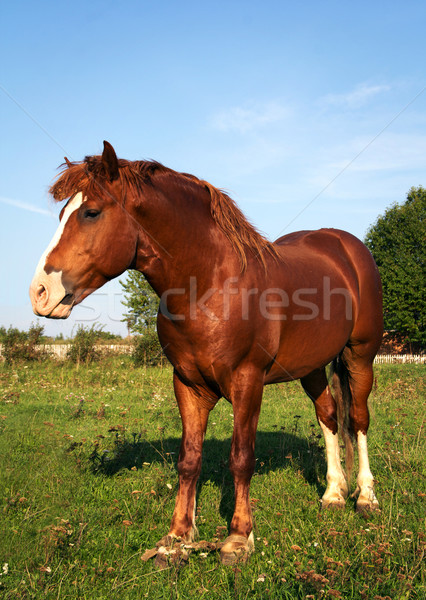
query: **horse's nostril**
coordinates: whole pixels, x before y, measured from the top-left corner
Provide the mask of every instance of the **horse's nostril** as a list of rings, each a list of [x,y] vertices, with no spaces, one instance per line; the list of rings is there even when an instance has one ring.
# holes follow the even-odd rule
[[[36,292],[36,297],[38,302],[46,302],[48,297],[48,293],[47,290],[44,285],[40,284],[37,289]]]

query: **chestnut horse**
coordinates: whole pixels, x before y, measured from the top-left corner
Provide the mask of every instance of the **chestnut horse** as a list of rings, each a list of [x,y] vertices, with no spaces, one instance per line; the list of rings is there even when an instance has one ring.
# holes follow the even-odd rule
[[[341,465],[337,431],[339,426],[345,440],[347,461],[351,463],[353,437],[357,443],[360,458],[356,492],[358,511],[372,510],[378,506],[368,457],[366,436],[369,424],[367,401],[373,382],[372,364],[382,338],[381,284],[376,266],[367,248],[349,233],[332,229],[291,233],[271,244],[246,219],[228,195],[191,175],[178,173],[156,162],[119,160],[112,146],[105,141],[102,156],[88,156],[81,164],[68,161],[50,191],[56,201],[68,200],[61,212],[59,228],[39,262],[29,291],[35,314],[53,318],[67,318],[75,304],[130,267],[142,272],[161,299],[157,323],[160,342],[173,368],[174,389],[181,416],[183,432],[178,462],[179,488],[169,533],[161,542],[169,546],[176,537],[190,543],[196,533],[195,518],[196,483],[200,473],[202,446],[209,414],[222,396],[232,403],[234,419],[230,465],[235,487],[235,508],[228,537],[221,550],[221,561],[227,565],[246,558],[254,549],[253,524],[248,491],[255,464],[255,439],[264,385],[298,379],[313,402],[325,440],[327,463],[327,487],[322,498],[322,507],[344,507],[349,485]],[[334,397],[329,388],[325,366],[334,364]]]

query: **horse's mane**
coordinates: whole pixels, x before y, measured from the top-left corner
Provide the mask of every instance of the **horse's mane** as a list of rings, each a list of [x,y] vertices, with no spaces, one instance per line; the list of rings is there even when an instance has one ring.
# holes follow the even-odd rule
[[[247,219],[232,199],[223,191],[215,187],[209,183],[189,174],[176,172],[155,161],[130,161],[118,158],[119,177],[123,192],[123,198],[127,197],[127,190],[140,191],[148,184],[155,185],[156,176],[161,173],[173,175],[176,182],[180,181],[186,185],[191,183],[208,191],[210,198],[210,209],[213,218],[229,240],[240,258],[242,272],[247,268],[247,258],[246,251],[250,250],[259,261],[265,266],[265,253],[277,258],[277,253],[273,244],[266,239]],[[85,196],[89,196],[94,193],[106,192],[107,179],[101,156],[88,156],[81,162],[67,162],[62,165],[63,169],[49,191],[58,203],[80,192]]]

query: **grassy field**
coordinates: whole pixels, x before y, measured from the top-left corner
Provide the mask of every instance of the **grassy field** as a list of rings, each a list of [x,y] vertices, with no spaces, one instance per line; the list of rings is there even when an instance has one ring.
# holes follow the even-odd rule
[[[114,357],[97,365],[77,367],[52,361],[36,364],[0,365],[0,597],[7,599],[39,598],[54,599],[185,599],[270,598],[418,599],[426,597],[423,563],[425,554],[425,506],[424,365],[385,365],[376,367],[376,383],[371,399],[370,457],[382,511],[365,518],[354,513],[354,500],[348,500],[345,512],[319,512],[319,500],[325,488],[324,446],[311,404],[297,382],[269,387],[265,393],[256,446],[257,466],[251,489],[255,523],[256,552],[245,566],[223,568],[216,552],[192,552],[187,564],[158,571],[152,561],[143,562],[140,556],[168,531],[177,485],[176,465],[180,438],[180,420],[172,389],[170,368],[133,368],[130,359]],[[211,541],[223,538],[232,515],[233,491],[227,465],[232,429],[232,406],[222,400],[211,414],[198,493],[197,520],[201,539]]]

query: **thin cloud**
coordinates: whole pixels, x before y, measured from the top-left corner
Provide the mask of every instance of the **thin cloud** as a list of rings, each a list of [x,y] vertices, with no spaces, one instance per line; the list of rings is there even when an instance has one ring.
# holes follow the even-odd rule
[[[211,124],[213,128],[224,132],[237,131],[241,133],[245,133],[263,126],[281,121],[289,115],[289,111],[286,107],[274,102],[271,102],[260,105],[232,107],[228,109],[218,113],[212,117]]]
[[[40,208],[31,204],[18,200],[2,197],[0,197],[0,202],[28,212],[32,212],[45,215],[52,217],[54,216],[52,212],[46,209]]]
[[[387,85],[368,85],[364,83],[358,85],[352,90],[346,93],[340,94],[328,94],[321,99],[322,105],[354,109],[359,108],[365,105],[373,98],[378,95],[388,91],[392,88]]]
[[[351,172],[371,172],[388,171],[409,172],[415,169],[422,169],[426,152],[426,135],[412,134],[386,132],[351,165]],[[354,138],[346,142],[345,146],[340,145],[330,149],[330,159],[327,164],[321,164],[322,172],[342,169],[348,162],[350,156],[358,154],[360,150],[368,145],[368,136]],[[334,155],[336,160],[331,159]]]

